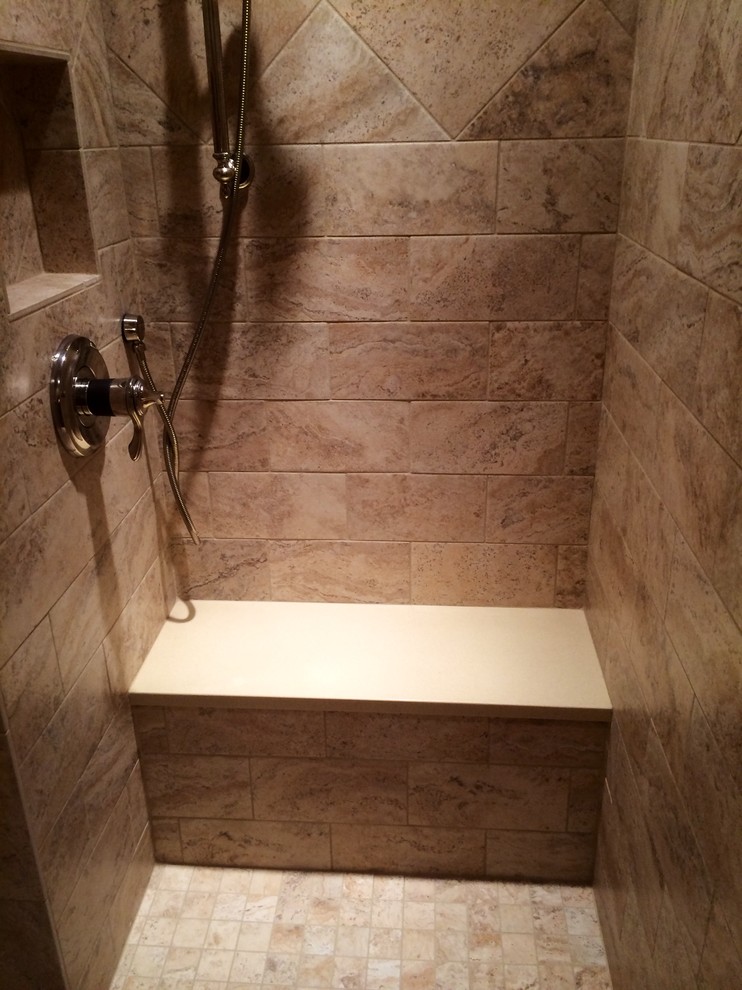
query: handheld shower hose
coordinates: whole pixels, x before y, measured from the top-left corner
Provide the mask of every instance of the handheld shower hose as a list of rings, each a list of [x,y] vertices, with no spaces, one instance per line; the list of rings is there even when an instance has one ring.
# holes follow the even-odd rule
[[[189,375],[208,320],[221,277],[228,249],[233,238],[239,206],[239,192],[248,186],[252,178],[251,169],[246,176],[243,162],[249,163],[244,154],[247,89],[249,56],[250,0],[242,0],[241,58],[236,142],[234,156],[228,166],[234,166],[228,176],[224,172],[225,157],[223,143],[226,124],[221,78],[221,56],[218,23],[218,5],[216,0],[203,0],[209,75],[213,98],[215,157],[218,164],[215,174],[221,183],[221,194],[224,205],[223,222],[217,252],[214,259],[208,286],[196,327],[167,405],[162,401],[158,403],[158,410],[163,422],[163,451],[167,476],[180,514],[193,542],[198,546],[201,541],[186,505],[179,481],[179,447],[173,424],[178,403]],[[143,344],[134,350],[145,384],[153,391],[157,391],[146,360]],[[221,81],[216,86],[215,77]]]

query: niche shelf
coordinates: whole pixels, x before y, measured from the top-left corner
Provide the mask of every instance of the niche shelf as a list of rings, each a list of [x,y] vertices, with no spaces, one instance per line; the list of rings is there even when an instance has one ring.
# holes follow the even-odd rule
[[[20,48],[0,48],[0,184],[0,227],[3,232],[3,266],[10,319],[16,319],[99,280],[97,261],[89,215],[67,54],[43,52]]]

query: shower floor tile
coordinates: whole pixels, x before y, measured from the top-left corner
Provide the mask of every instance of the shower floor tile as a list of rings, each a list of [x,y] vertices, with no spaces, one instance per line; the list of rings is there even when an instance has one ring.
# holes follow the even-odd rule
[[[516,990],[612,990],[592,890],[588,887],[372,876],[368,875],[193,867],[156,865],[110,990],[252,990],[257,987],[278,990]]]

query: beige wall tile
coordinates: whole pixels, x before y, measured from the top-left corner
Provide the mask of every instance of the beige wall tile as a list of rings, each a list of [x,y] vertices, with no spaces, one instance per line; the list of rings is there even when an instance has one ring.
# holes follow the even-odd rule
[[[494,718],[489,720],[489,762],[495,764],[591,768],[603,768],[608,737],[608,729],[605,723],[577,722],[553,720]]]
[[[587,547],[577,546],[560,546],[558,549],[557,568],[555,588],[555,602],[556,607],[573,608],[584,608],[586,601],[587,562],[588,556]]]
[[[410,550],[408,544],[387,542],[284,541],[271,543],[269,549],[272,600],[287,601],[324,601],[408,603],[410,599]]]
[[[175,753],[269,756],[277,757],[298,756],[319,758],[325,756],[324,718],[322,712],[304,711],[286,711],[251,709],[232,709],[184,708],[170,707],[165,710],[169,751]]]
[[[488,329],[486,323],[385,323],[381,324],[336,324],[330,327],[330,374],[333,399],[473,399],[486,397],[487,372]]]
[[[701,990],[713,990],[714,985],[729,979],[737,981],[742,979],[742,959],[721,909],[716,904],[711,913],[705,944],[698,974],[698,979]]]
[[[497,233],[609,232],[616,229],[620,196],[623,155],[623,140],[614,139],[527,141],[509,141],[501,146],[499,168],[497,223]]]
[[[16,413],[13,411],[0,418],[0,443],[4,452],[5,469],[8,475],[20,479],[15,484],[3,484],[0,491],[0,540],[5,540],[30,514],[30,508],[24,482],[22,480],[22,466],[26,453]]]
[[[566,828],[569,775],[565,770],[554,768],[459,764],[411,763],[409,769],[409,824],[423,825],[560,831]]]
[[[18,760],[22,761],[52,718],[64,697],[64,691],[49,623],[46,619],[41,622],[0,671],[0,684],[5,714],[10,730],[14,751]]]
[[[676,542],[666,616],[667,631],[707,718],[717,743],[736,777],[740,777],[740,742],[738,729],[738,702],[742,669],[742,634],[716,594],[713,587],[686,543],[681,537]]]
[[[254,239],[246,243],[246,277],[250,317],[255,320],[278,321],[370,321],[406,319],[408,315],[407,240],[403,238],[355,238]]]
[[[462,134],[467,139],[619,136],[624,134],[628,109],[633,48],[631,41],[601,3],[591,0],[578,8],[519,69],[517,73],[502,87]]]
[[[103,736],[113,716],[113,706],[106,673],[103,651],[99,650],[91,660],[22,764],[19,771],[30,825],[37,841],[41,841],[66,803],[84,769]]]
[[[0,846],[3,868],[0,878],[0,905],[8,901],[36,901],[43,904],[43,891],[37,874],[34,852],[24,812],[22,799],[12,760],[8,736],[4,732],[0,737],[0,794],[2,798],[2,816],[0,820],[2,839]],[[5,921],[5,914],[0,906],[0,913]]]
[[[393,761],[369,761],[331,760],[320,762],[252,757],[250,761],[256,819],[269,820],[390,824],[404,824],[407,820],[407,770],[404,763]]]
[[[592,880],[594,856],[594,839],[592,835],[497,830],[487,832],[487,876],[505,879],[557,882],[588,883]]]
[[[379,56],[431,112],[451,136],[455,136],[542,43],[577,5],[575,0],[560,0],[544,11],[535,0],[502,3],[497,10],[484,6],[468,10],[468,16],[457,21],[457,45],[450,44],[451,12],[444,0],[433,0],[423,6],[408,2],[402,4],[386,2],[379,8],[360,8],[349,0],[337,0],[335,6]]]
[[[681,236],[678,248],[678,259],[681,267],[710,286],[742,303],[742,279],[739,262],[739,216],[742,209],[742,181],[739,177],[742,169],[742,149],[691,145],[689,149],[682,203],[680,207],[680,228]]]
[[[136,739],[138,752],[149,754],[158,754],[167,753],[169,749],[165,718],[165,709],[158,706],[144,706],[131,704],[131,711],[132,721]]]
[[[342,539],[347,536],[346,507],[346,480],[343,474],[319,474],[212,473],[210,477],[213,535],[218,538],[328,539]]]
[[[130,231],[127,212],[127,204],[121,162],[117,148],[83,151],[83,160],[91,226],[95,245],[98,249],[128,239]]]
[[[213,598],[217,600],[266,600],[270,598],[270,583],[267,548],[263,542],[255,540],[205,540],[196,548],[190,540],[172,544],[170,549],[179,595],[188,598]]]
[[[581,238],[580,258],[575,316],[582,319],[600,320],[608,317],[616,238],[614,234],[584,234]]]
[[[119,150],[131,234],[136,237],[157,237],[160,231],[150,147],[124,147]]]
[[[573,235],[534,235],[530,237],[500,235],[490,236],[415,238],[410,241],[410,270],[414,275],[411,287],[409,314],[413,320],[485,320],[489,319],[532,320],[566,319],[573,315],[578,261],[578,238]]]
[[[660,496],[702,564],[710,571],[718,547],[727,537],[723,530],[740,471],[732,460],[670,390],[663,387],[660,392],[658,412],[657,467],[653,480]]]
[[[601,403],[593,402],[569,402],[564,462],[564,472],[568,475],[591,475],[595,473],[595,461],[597,453]]]
[[[698,364],[694,398],[692,405],[707,428],[738,462],[742,461],[742,403],[740,394],[742,378],[742,308],[712,292],[709,296],[705,320],[703,344]]]
[[[633,561],[626,551],[621,535],[601,495],[596,495],[591,520],[591,531],[588,568],[592,566],[596,568],[608,597],[609,610],[624,640],[628,642],[633,621],[634,607],[637,591],[637,576]]]
[[[268,411],[263,403],[258,401],[232,401],[222,403],[188,399],[179,403],[176,413],[175,424],[181,448],[181,466],[186,471],[203,471],[266,470],[269,465],[269,438],[266,421]]]
[[[190,818],[181,820],[180,826],[183,834],[183,862],[201,865],[212,865],[269,869],[274,868],[302,870],[327,870],[331,869],[330,826],[325,824],[276,821],[251,821]]]
[[[368,870],[395,874],[406,873],[432,875],[481,876],[483,871],[485,835],[484,831],[475,829],[443,829],[420,827],[399,827],[372,825],[332,824],[333,869],[338,870]]]
[[[447,475],[352,474],[348,476],[348,530],[351,538],[362,540],[413,540],[476,541],[482,539],[484,532],[486,481],[482,478]]]
[[[411,425],[412,470],[420,472],[503,474],[552,473],[561,471],[567,410],[566,403],[468,402],[419,402],[412,405]]]
[[[420,604],[527,606],[552,606],[554,601],[554,580],[556,548],[545,546],[415,543],[412,547],[412,602]]]
[[[569,798],[567,821],[567,831],[572,832],[596,834],[600,813],[603,784],[603,772],[596,770],[581,769],[570,771]]]
[[[28,164],[28,176],[36,217],[37,228],[45,272],[87,272],[96,274],[97,268],[88,210],[78,208],[86,195],[83,167],[79,151],[49,151],[31,152]]]
[[[489,361],[489,381],[488,394],[491,399],[550,399],[596,400],[600,398],[605,344],[605,324],[601,322],[539,322],[535,323],[505,323],[492,325]]]
[[[610,320],[658,374],[686,401],[690,398],[695,380],[708,293],[704,287],[640,247],[620,237],[617,248]]]
[[[338,236],[485,233],[494,232],[497,185],[497,143],[484,142],[459,145],[448,143],[390,145],[363,145],[325,146],[323,150],[323,166],[327,180],[326,233]]]
[[[190,817],[238,818],[253,818],[252,792],[248,759],[239,757],[211,755],[207,756],[168,754],[143,756],[141,765],[150,814],[154,817],[183,816]]]
[[[592,491],[592,479],[576,477],[544,477],[501,476],[487,478],[487,516],[485,540],[492,543],[583,544],[587,543]]]
[[[624,235],[638,242],[672,263],[676,261],[681,213],[681,198],[689,146],[681,143],[629,139],[627,143],[623,185],[621,199],[621,229]]]
[[[364,759],[422,759],[480,762],[486,759],[488,735],[487,719],[475,717],[427,717],[423,716],[352,713],[330,711],[325,714],[328,756]]]
[[[142,306],[151,321],[167,321],[196,322],[208,283],[211,262],[217,251],[216,242],[210,239],[194,240],[187,238],[151,238],[136,238],[134,243]],[[215,295],[212,313],[214,319],[244,321],[247,317],[247,303],[242,274],[242,261],[240,252],[236,251],[229,254],[225,263],[219,289]]]
[[[0,945],[5,960],[4,979],[17,981],[20,986],[23,981],[32,980],[52,990],[65,990],[66,983],[60,963],[52,929],[45,906],[42,901],[24,901],[3,899],[0,903],[2,926],[0,930]]]
[[[152,816],[151,821],[153,846],[156,861],[182,864],[184,860],[180,832],[180,820],[176,818],[160,818]]]
[[[621,333],[612,330],[609,336],[603,392],[603,402],[616,426],[622,433],[637,459],[647,471],[651,471],[655,463],[657,431],[658,408],[661,380],[654,370]]]
[[[270,467],[279,471],[403,471],[409,468],[409,445],[408,406],[400,402],[347,401],[343,402],[284,402],[268,406],[266,420],[271,441]]]
[[[136,742],[130,716],[126,708],[122,706],[117,711],[80,779],[79,788],[84,796],[88,826],[92,840],[96,841],[101,834],[132,774],[138,760]],[[138,828],[136,840],[143,829]]]
[[[299,143],[439,140],[445,136],[429,115],[399,81],[327,3],[319,4],[273,61],[259,82],[251,128],[268,143]],[[316,52],[323,52],[323,59],[316,59]]]

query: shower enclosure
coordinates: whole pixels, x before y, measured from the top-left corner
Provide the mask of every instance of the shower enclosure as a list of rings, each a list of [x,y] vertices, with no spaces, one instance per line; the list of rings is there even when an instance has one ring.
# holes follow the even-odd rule
[[[3,965],[30,986],[105,987],[153,861],[139,768],[124,696],[176,593],[207,598],[580,606],[586,594],[593,633],[616,711],[595,882],[616,985],[740,982],[738,890],[740,609],[739,270],[740,5],[577,0],[464,5],[452,46],[448,3],[359,5],[348,0],[253,3],[249,145],[257,174],[213,310],[213,335],[198,355],[178,408],[182,484],[203,545],[194,547],[165,492],[155,416],[145,420],[146,458],[129,460],[129,430],[114,420],[104,449],[87,461],[65,457],[50,431],[47,389],[49,355],[67,333],[93,339],[114,377],[131,375],[119,338],[122,313],[144,313],[154,378],[172,383],[205,295],[223,217],[215,182],[201,4],[159,0],[147,10],[116,0],[33,1],[0,8],[3,257],[0,313],[6,342],[0,395],[7,484],[3,486],[0,642],[2,829],[9,851],[0,892]],[[241,5],[221,0],[220,16],[230,94]]]

